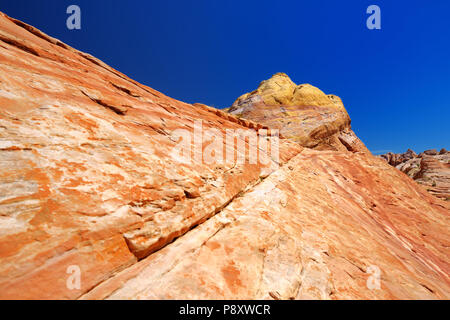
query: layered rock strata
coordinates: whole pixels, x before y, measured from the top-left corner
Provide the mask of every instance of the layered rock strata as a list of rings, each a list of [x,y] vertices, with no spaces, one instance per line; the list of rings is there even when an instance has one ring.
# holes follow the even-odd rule
[[[204,150],[227,130],[257,130],[269,125],[241,119],[203,105],[192,105],[175,100],[130,79],[92,56],[78,51],[28,25],[0,13],[0,299],[196,299],[200,298],[225,299],[409,299],[450,298],[449,259],[449,204],[432,196],[408,177],[368,152],[347,152],[352,149],[329,143],[342,151],[320,151],[307,149],[288,139],[280,139],[278,159],[268,156],[257,164],[202,161]],[[196,122],[201,121],[203,128],[200,148],[191,140],[193,158],[201,161],[181,162],[171,153],[180,141],[179,130],[193,133]],[[236,142],[255,147],[247,136],[237,135]],[[223,152],[231,148],[236,156],[240,149],[223,142]],[[69,284],[79,270],[79,286]],[[342,130],[329,135],[339,140]],[[308,93],[297,93],[303,99],[309,99]]]

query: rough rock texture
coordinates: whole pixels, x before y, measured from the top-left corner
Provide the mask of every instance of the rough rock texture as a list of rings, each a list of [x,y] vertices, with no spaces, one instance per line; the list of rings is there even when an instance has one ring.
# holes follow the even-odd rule
[[[269,79],[262,82],[256,90],[239,97],[227,111],[231,114],[263,124],[271,128],[279,129],[282,135],[306,147],[321,150],[328,150],[360,152],[369,152],[365,146],[354,133],[351,129],[351,120],[340,98],[334,95],[327,95],[317,88],[308,84],[296,85],[285,73],[277,73]]]
[[[380,155],[380,157],[385,159],[389,164],[395,167],[402,163],[407,162],[407,161],[418,157],[418,156],[413,150],[409,149],[404,153],[400,154],[397,154],[390,152],[386,154]]]
[[[370,155],[335,152],[320,152],[306,149],[280,169],[211,219],[172,244],[99,286],[82,298],[89,299],[163,299],[182,298],[211,299],[221,297],[228,299],[376,299],[424,299],[449,297],[448,232],[448,213],[441,202],[430,195],[408,178],[382,161]],[[381,290],[371,290],[366,286],[369,275],[366,271],[371,265],[381,269]]]
[[[193,130],[195,120],[202,120],[204,129],[217,129],[203,134],[203,148],[227,129],[258,129],[264,126],[199,104],[192,105],[177,101],[132,80],[89,55],[79,52],[23,23],[0,14],[0,299],[25,299],[211,298],[330,299],[391,298],[395,299],[450,298],[449,259],[449,205],[430,195],[405,175],[369,153],[308,150],[287,139],[280,139],[279,170],[270,157],[264,164],[207,163],[203,161],[181,163],[170,154],[178,142],[175,129]],[[72,265],[81,269],[81,285],[79,289],[66,286]],[[369,289],[367,284],[374,266],[381,271],[380,289]],[[296,94],[306,100],[310,93],[306,91]],[[253,143],[242,135],[237,140]]]
[[[449,201],[450,199],[450,152],[445,149],[441,149],[439,152],[436,150],[426,150],[418,155],[409,148],[408,151],[402,154],[388,153],[380,156],[390,164],[406,174],[417,182],[425,187],[427,191],[439,198]]]
[[[192,129],[196,120],[203,120],[203,129],[248,129],[252,124],[206,106],[193,106],[172,99],[147,87],[138,84],[94,58],[70,48],[17,21],[0,16],[0,281],[0,298],[75,298],[112,275],[157,250],[213,215],[243,191],[271,172],[271,164],[210,164],[202,163],[180,164],[169,156],[179,141],[174,129]],[[80,265],[83,276],[81,291],[68,291],[66,287],[66,268],[71,265]],[[294,143],[286,140],[280,144],[280,162],[285,162],[302,149]],[[213,133],[204,132],[204,145],[212,140]]]

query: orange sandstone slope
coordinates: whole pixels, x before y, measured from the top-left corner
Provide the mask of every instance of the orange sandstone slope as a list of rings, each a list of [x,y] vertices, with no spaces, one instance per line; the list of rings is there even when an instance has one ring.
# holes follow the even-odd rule
[[[193,130],[195,120],[201,120],[205,129],[217,129],[204,135],[204,146],[226,129],[259,129],[261,125],[200,105],[192,105],[177,101],[132,80],[89,55],[79,52],[23,23],[0,14],[0,298],[17,299],[150,299],[211,298],[242,299],[306,299],[393,299],[450,298],[449,261],[449,206],[428,193],[405,175],[369,153],[359,152],[309,150],[287,139],[280,139],[279,170],[271,165],[278,159],[268,159],[267,164],[205,163],[201,162],[181,163],[169,155],[177,143],[176,129]],[[80,286],[73,285],[73,270],[80,270]],[[244,137],[237,137],[247,144],[253,143]]]

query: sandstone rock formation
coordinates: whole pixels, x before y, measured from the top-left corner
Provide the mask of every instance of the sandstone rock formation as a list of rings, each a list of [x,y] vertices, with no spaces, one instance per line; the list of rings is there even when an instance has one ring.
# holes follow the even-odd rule
[[[274,129],[279,129],[282,135],[306,147],[321,150],[327,150],[361,152],[369,152],[365,146],[354,133],[351,129],[351,120],[340,98],[334,95],[327,95],[317,88],[308,84],[296,85],[285,73],[277,73],[268,80],[263,81],[256,90],[239,97],[227,111],[231,114],[263,124]]]
[[[328,144],[344,151],[320,151],[307,149],[288,139],[280,139],[279,170],[270,157],[257,164],[182,162],[170,155],[179,141],[174,133],[178,128],[191,132],[196,121],[202,120],[204,134],[201,143],[204,147],[227,129],[256,130],[265,126],[199,104],[191,105],[170,98],[125,76],[92,56],[78,51],[28,25],[0,13],[0,299],[183,299],[215,298],[243,299],[393,299],[450,298],[449,259],[449,204],[432,196],[406,176],[367,152],[353,153],[335,145],[350,127],[338,99],[333,107],[319,105],[306,109],[315,119],[334,118],[336,126],[331,128],[322,121],[323,135],[335,142]],[[323,104],[327,100],[315,98],[317,90],[300,88],[294,97]],[[80,272],[80,287],[69,286],[70,277],[77,268]],[[319,135],[312,129],[318,149],[326,148]],[[367,285],[379,273],[379,287]],[[236,140],[252,144],[246,137],[238,136]],[[311,128],[319,127],[308,121]]]
[[[441,149],[439,153],[437,150],[426,150],[418,155],[410,149],[408,151],[402,154],[388,153],[380,156],[390,164],[406,174],[417,182],[425,187],[428,192],[444,200],[449,201],[450,199],[450,152],[445,149]]]

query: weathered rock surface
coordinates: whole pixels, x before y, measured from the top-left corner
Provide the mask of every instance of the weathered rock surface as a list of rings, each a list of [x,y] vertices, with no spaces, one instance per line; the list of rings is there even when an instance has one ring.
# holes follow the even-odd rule
[[[296,85],[285,73],[277,73],[269,79],[262,82],[256,90],[239,97],[227,111],[231,114],[263,124],[270,128],[279,129],[282,135],[306,147],[321,150],[327,150],[361,152],[369,152],[365,146],[354,133],[351,129],[351,120],[340,98],[334,95],[327,95],[317,88],[308,84]]]
[[[164,246],[213,215],[249,186],[271,173],[270,158],[268,164],[201,163],[181,164],[169,156],[179,141],[174,129],[192,130],[195,120],[202,120],[203,129],[248,129],[249,123],[214,109],[199,105],[193,106],[171,99],[152,89],[136,83],[94,58],[70,48],[30,27],[1,15],[0,20],[0,292],[0,298],[76,298],[107,278]],[[79,264],[83,277],[81,290],[71,291],[66,289],[67,267]],[[301,147],[285,139],[280,146],[280,162],[285,162],[300,151]],[[213,134],[204,133],[204,144],[212,140]]]
[[[379,156],[385,159],[389,164],[395,167],[396,166],[407,161],[418,157],[418,156],[413,150],[409,149],[404,153],[400,154],[397,154],[390,152],[386,154]]]
[[[448,260],[448,212],[440,201],[431,196],[407,177],[371,155],[309,150],[305,149],[280,169],[208,221],[160,251],[102,284],[83,297],[87,299],[170,299],[177,298],[212,299],[216,298],[237,299],[428,299],[449,297]],[[367,281],[371,275],[368,271],[371,266],[381,271],[381,290],[369,290]]]
[[[445,149],[441,149],[439,153],[437,150],[426,150],[418,155],[413,151],[409,149],[406,153],[400,154],[388,153],[380,156],[390,164],[406,174],[417,182],[425,187],[427,191],[439,198],[449,201],[450,199],[450,152]]]
[[[391,299],[450,298],[449,259],[449,204],[432,196],[406,176],[369,153],[326,151],[308,150],[287,139],[280,139],[279,170],[271,157],[264,164],[208,163],[204,161],[181,163],[170,154],[178,142],[175,129],[193,130],[195,121],[202,120],[204,129],[215,129],[222,133],[227,129],[257,129],[265,126],[201,105],[191,105],[170,98],[132,80],[89,55],[79,52],[23,23],[0,14],[0,298],[5,299],[154,299],[240,298],[289,299]],[[67,284],[72,266],[80,267],[81,288],[69,288]],[[367,286],[375,269],[380,271],[380,289]],[[203,148],[218,135],[204,130]],[[311,90],[300,90],[296,96],[311,102]],[[237,141],[253,142],[239,135]],[[335,110],[343,109],[336,103]]]

